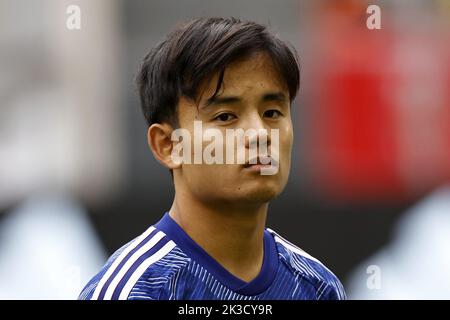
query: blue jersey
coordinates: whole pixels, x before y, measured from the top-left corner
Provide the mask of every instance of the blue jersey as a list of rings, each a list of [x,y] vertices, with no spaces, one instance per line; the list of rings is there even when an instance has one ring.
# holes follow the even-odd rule
[[[345,293],[342,285],[335,275],[320,262],[283,238],[271,229],[264,229],[264,256],[261,271],[251,282],[246,282],[232,275],[205,251],[166,213],[158,223],[150,227],[141,235],[118,250],[111,256],[101,271],[88,283],[80,294],[79,299],[124,299],[135,300],[139,299],[156,300],[180,299],[191,300],[234,300],[265,299],[270,300],[281,299],[285,300],[320,299],[345,299]]]

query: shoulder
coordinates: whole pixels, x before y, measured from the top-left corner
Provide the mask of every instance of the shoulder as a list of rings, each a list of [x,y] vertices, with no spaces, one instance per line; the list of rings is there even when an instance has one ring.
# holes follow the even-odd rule
[[[318,299],[335,299],[339,300],[346,299],[345,291],[342,284],[339,279],[335,276],[333,272],[317,259],[279,235],[278,233],[271,229],[267,228],[267,229],[273,236],[276,243],[280,259],[289,270],[296,275],[298,275],[309,282],[314,288]]]
[[[105,275],[108,270],[112,267],[112,265],[120,255],[134,240],[127,243],[114,252],[108,259],[102,268],[85,286],[77,299],[82,300],[92,300],[95,289],[98,287],[100,281]]]
[[[152,226],[141,235],[128,243],[115,252],[108,260],[100,272],[92,278],[80,294],[79,299],[86,300],[95,300],[158,299],[162,289],[174,274],[181,268],[187,264],[189,259],[184,254],[162,231],[159,231]]]

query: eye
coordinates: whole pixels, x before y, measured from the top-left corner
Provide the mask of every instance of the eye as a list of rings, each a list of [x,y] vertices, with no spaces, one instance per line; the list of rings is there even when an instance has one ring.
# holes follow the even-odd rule
[[[227,122],[232,120],[236,118],[236,116],[231,113],[222,113],[218,115],[213,119],[216,120],[217,120],[221,122]]]
[[[264,112],[264,117],[266,117],[270,118],[275,119],[282,115],[281,112],[275,109],[270,109],[272,110],[268,110]]]

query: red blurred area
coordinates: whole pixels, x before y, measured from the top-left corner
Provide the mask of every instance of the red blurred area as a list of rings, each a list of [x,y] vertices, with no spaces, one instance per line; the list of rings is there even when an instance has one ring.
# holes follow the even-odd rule
[[[365,24],[367,16],[364,6],[344,6],[322,6],[318,15],[313,43],[314,49],[314,64],[310,79],[313,90],[310,103],[313,115],[313,121],[310,145],[314,148],[309,153],[315,186],[330,197],[346,200],[383,200],[401,199],[419,195],[438,185],[450,181],[450,86],[449,31],[437,20],[417,21],[413,24],[408,21],[396,20],[398,16],[394,11],[382,10],[382,30],[369,30]]]

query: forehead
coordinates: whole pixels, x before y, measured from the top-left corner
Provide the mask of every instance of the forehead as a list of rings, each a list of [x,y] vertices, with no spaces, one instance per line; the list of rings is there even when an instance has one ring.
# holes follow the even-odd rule
[[[219,95],[221,94],[245,96],[246,95],[261,95],[268,91],[289,92],[286,84],[269,55],[264,52],[255,52],[248,56],[235,61],[229,64],[225,70],[222,85],[219,91]],[[215,92],[219,76],[217,73],[206,85],[202,98],[209,98]]]

